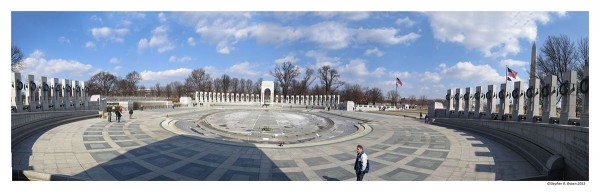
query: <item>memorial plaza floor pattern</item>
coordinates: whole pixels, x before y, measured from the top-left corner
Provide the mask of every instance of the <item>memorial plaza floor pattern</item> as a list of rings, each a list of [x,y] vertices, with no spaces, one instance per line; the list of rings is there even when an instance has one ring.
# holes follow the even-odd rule
[[[394,181],[421,180],[509,180],[538,174],[532,166],[520,156],[498,143],[476,134],[425,124],[414,120],[376,114],[349,112],[342,114],[349,117],[353,116],[372,119],[370,126],[374,129],[370,134],[356,139],[329,144],[294,148],[261,148],[217,143],[188,136],[175,135],[159,126],[165,112],[137,112],[134,119],[123,118],[122,123],[108,122],[102,119],[90,119],[62,125],[34,136],[12,149],[13,168],[70,176],[90,180],[210,180],[226,181],[231,180],[251,181],[272,180],[276,181],[303,180],[320,180],[324,181],[355,180],[353,166],[356,155],[355,148],[357,144],[363,145],[369,157],[371,169],[364,180],[390,180]]]

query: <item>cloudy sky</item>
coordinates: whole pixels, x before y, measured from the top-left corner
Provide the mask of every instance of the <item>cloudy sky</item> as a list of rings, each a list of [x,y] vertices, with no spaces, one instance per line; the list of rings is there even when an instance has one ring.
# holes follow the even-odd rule
[[[539,48],[547,36],[565,34],[573,40],[589,36],[589,12],[18,12],[12,11],[11,16],[11,45],[20,47],[25,55],[26,68],[22,73],[81,80],[86,80],[96,72],[107,71],[122,77],[133,70],[142,74],[142,84],[148,86],[158,83],[164,84],[176,80],[183,81],[193,69],[203,68],[214,77],[224,74],[240,78],[274,80],[267,72],[283,61],[290,61],[304,69],[329,65],[341,72],[342,81],[373,87],[379,87],[385,92],[395,89],[395,77],[399,77],[405,84],[398,89],[402,96],[415,95],[443,98],[448,88],[495,84],[504,82],[505,65],[519,72],[518,78],[527,78],[532,43],[537,42]]]

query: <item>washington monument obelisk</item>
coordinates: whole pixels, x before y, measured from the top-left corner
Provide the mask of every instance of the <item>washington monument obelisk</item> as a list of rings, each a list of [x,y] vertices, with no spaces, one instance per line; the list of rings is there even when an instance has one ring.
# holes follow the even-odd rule
[[[537,58],[536,51],[536,46],[534,41],[531,52],[531,57],[530,74],[530,79],[532,79],[536,78],[536,56]]]

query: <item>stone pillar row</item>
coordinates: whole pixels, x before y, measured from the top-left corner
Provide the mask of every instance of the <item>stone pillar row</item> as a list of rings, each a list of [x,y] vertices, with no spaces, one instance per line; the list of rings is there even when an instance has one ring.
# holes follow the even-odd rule
[[[321,106],[329,104],[331,105],[336,104],[334,105],[340,104],[340,95],[286,95],[285,97],[282,95],[274,95],[273,103],[289,104],[306,105],[317,105]],[[240,94],[226,93],[204,92],[200,92],[198,90],[195,94],[195,100],[200,103],[210,102],[229,103],[260,102],[259,94]]]
[[[89,99],[88,94],[88,90],[85,85],[85,81],[70,80],[66,79],[51,78],[49,79],[42,75],[37,82],[33,75],[27,75],[27,78],[22,78],[20,73],[13,72],[11,76],[12,80],[11,85],[11,106],[12,112],[18,113],[23,112],[70,110],[89,110],[88,105]],[[25,100],[21,99],[25,93]]]
[[[542,81],[536,78],[530,78],[528,87],[525,87],[524,82],[517,81],[512,84],[514,88],[511,88],[511,84],[501,84],[498,93],[495,85],[488,85],[487,91],[483,90],[482,86],[477,86],[474,92],[471,87],[464,88],[464,94],[461,88],[456,88],[454,93],[452,89],[447,90],[445,106],[446,112],[446,117],[463,118],[482,118],[512,121],[522,121],[552,123],[560,122],[560,124],[571,124],[577,120],[576,114],[576,100],[578,91],[584,94],[584,103],[581,122],[582,126],[589,126],[589,97],[588,93],[589,87],[588,73],[589,68],[585,68],[585,74],[583,80],[578,83],[576,71],[569,71],[562,74],[563,82],[559,84],[557,81],[557,76],[551,75],[545,77]],[[561,112],[560,117],[557,116],[556,109],[556,103],[559,95],[562,96],[561,103]],[[542,102],[542,110],[540,115],[540,98]],[[325,101],[329,101],[330,97],[325,97]],[[496,102],[500,102],[496,110]],[[484,100],[486,103],[484,108],[483,105]]]

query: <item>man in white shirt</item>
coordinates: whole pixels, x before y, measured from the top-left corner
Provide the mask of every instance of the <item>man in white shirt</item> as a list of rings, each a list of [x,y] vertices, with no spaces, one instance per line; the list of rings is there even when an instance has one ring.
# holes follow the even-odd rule
[[[363,147],[360,145],[358,145],[357,148],[357,155],[354,168],[355,172],[357,176],[357,181],[362,181],[365,174],[365,170],[367,167],[368,158],[366,154],[363,151]]]

